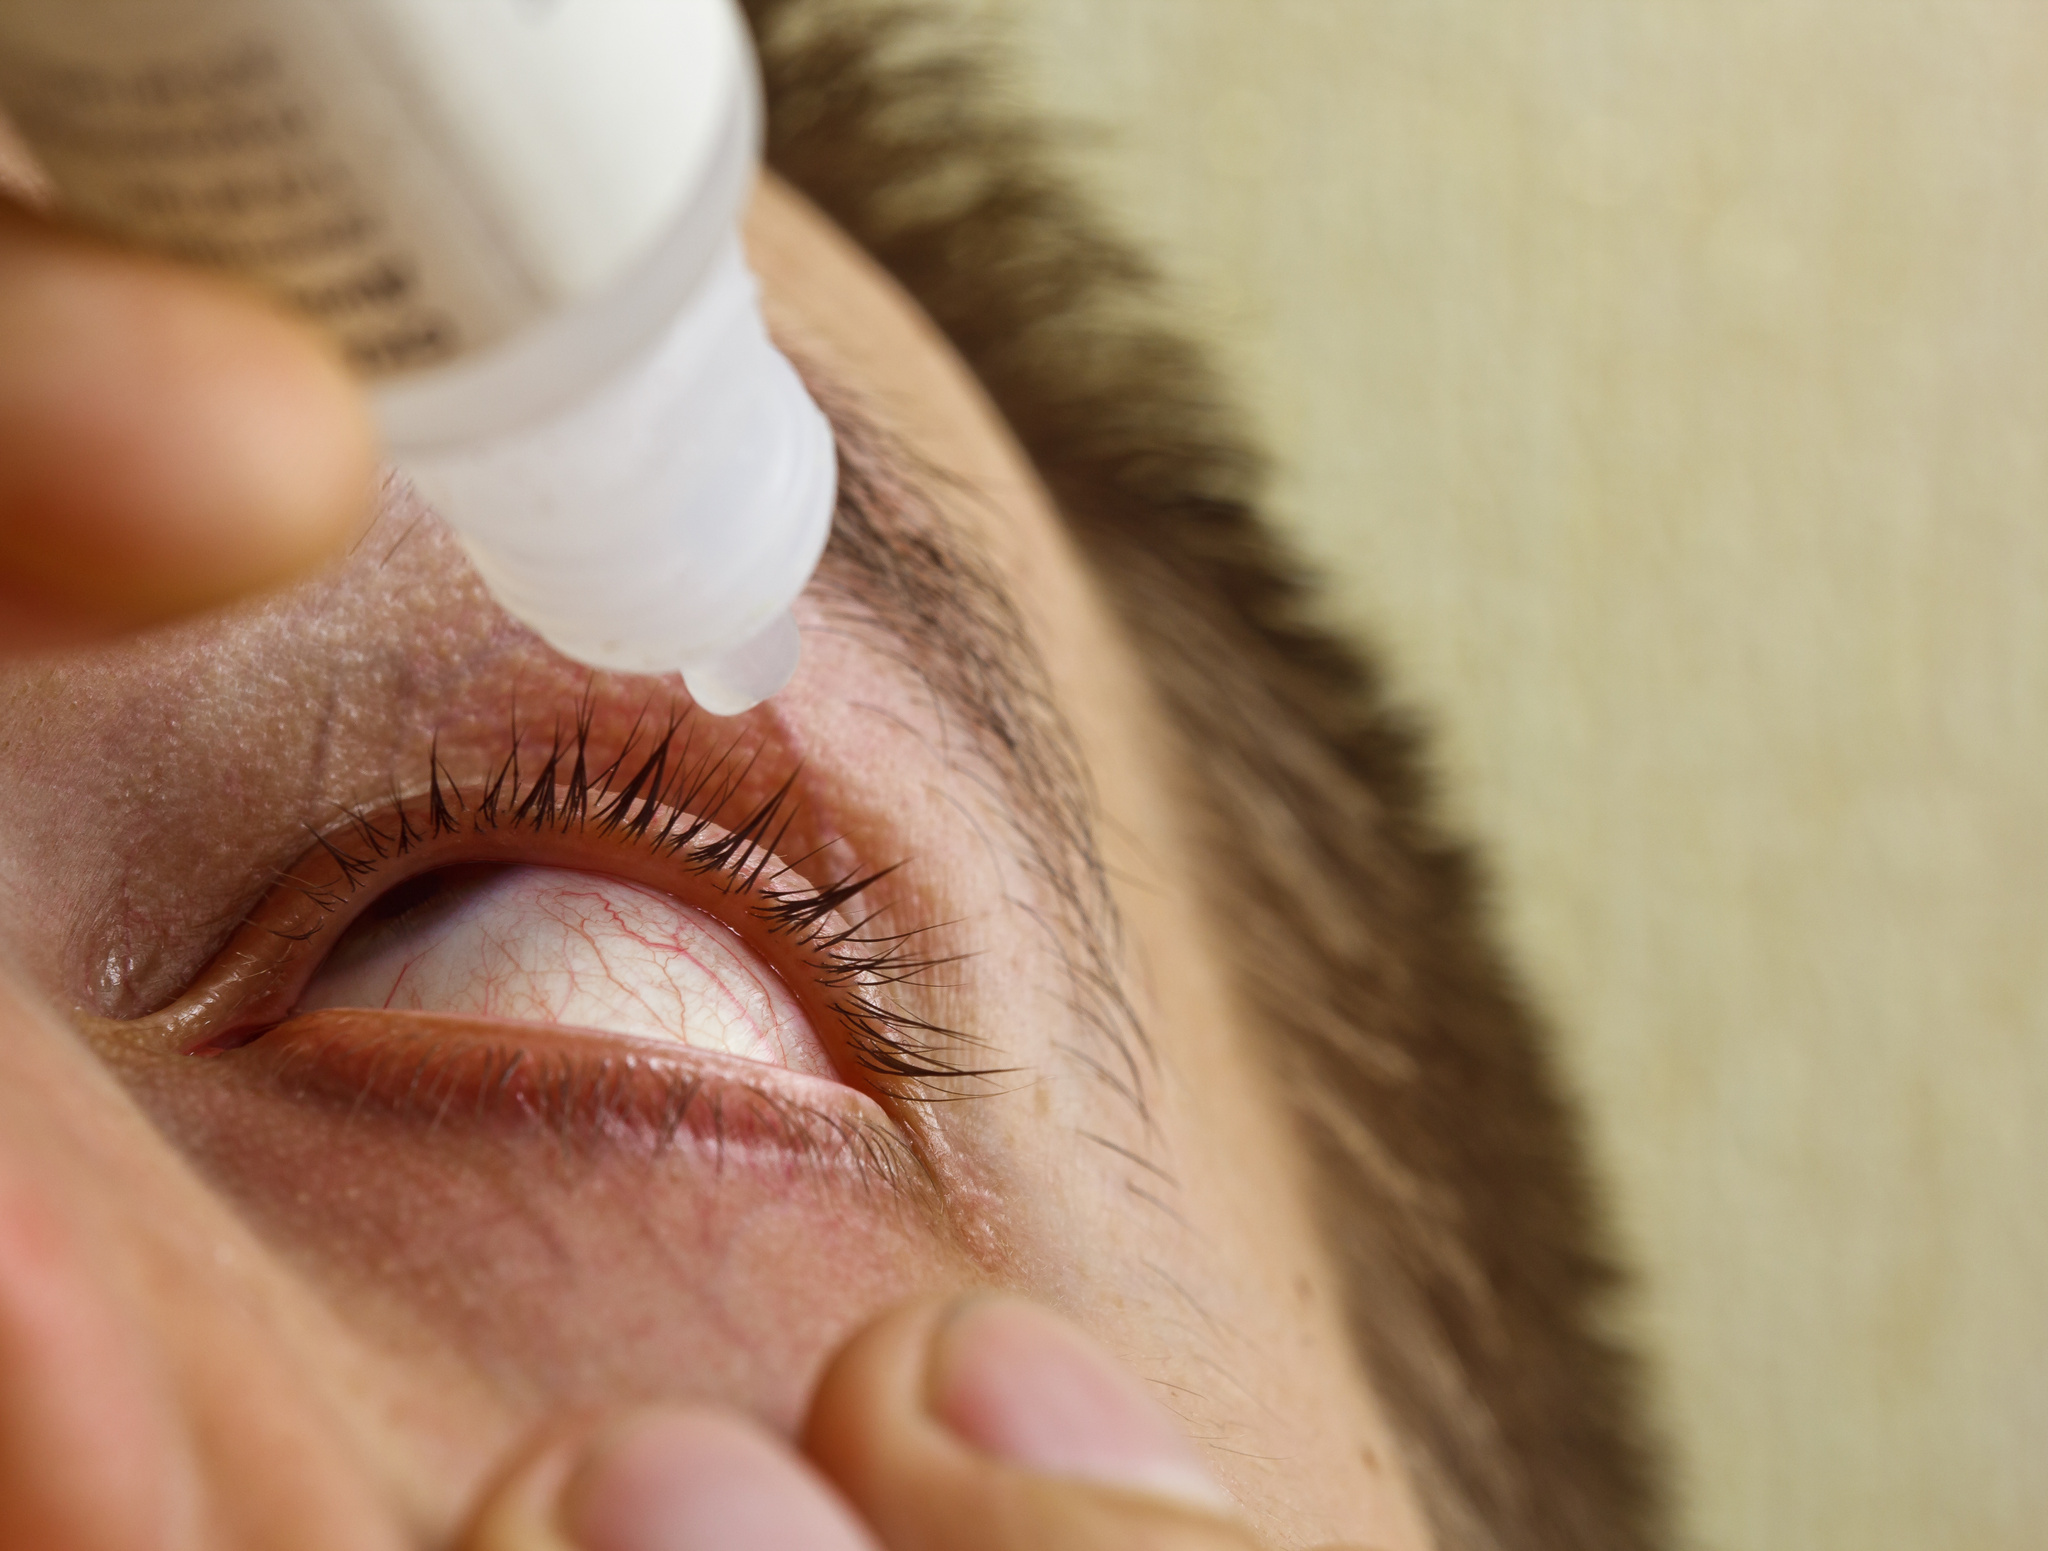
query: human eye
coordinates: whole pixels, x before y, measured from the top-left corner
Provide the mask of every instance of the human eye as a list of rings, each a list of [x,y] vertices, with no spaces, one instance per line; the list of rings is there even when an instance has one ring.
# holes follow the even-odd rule
[[[754,1143],[779,1140],[816,1158],[821,1137],[860,1143],[839,1149],[858,1166],[915,1149],[907,1108],[988,1074],[940,1052],[952,1033],[914,1011],[914,992],[945,967],[920,928],[884,898],[899,865],[870,866],[807,810],[801,766],[763,740],[709,735],[687,708],[649,732],[642,716],[610,744],[594,734],[589,710],[543,742],[515,727],[502,758],[457,770],[434,748],[412,790],[335,813],[273,881],[215,959],[163,1010],[120,1026],[121,1037],[163,1053],[229,1062],[284,1086],[295,1098],[444,1124],[534,1126],[674,1144],[710,1136],[725,1146],[742,1112]]]

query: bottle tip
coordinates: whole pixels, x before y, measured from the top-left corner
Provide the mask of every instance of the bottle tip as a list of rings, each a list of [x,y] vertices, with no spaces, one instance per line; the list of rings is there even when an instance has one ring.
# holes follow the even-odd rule
[[[766,628],[715,659],[683,669],[684,684],[699,707],[715,715],[732,717],[753,708],[784,688],[796,671],[802,653],[798,628],[792,615],[787,610],[777,615]]]

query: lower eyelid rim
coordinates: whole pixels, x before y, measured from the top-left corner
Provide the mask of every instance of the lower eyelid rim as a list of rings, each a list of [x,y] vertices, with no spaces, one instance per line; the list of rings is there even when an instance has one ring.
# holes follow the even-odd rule
[[[803,1089],[824,1080],[688,1047],[667,1048],[593,1032],[542,1034],[518,1040],[474,1036],[492,1023],[457,1015],[361,1013],[353,1009],[329,1009],[292,1018],[279,1027],[288,1039],[276,1048],[260,1041],[233,1056],[244,1078],[281,1086],[300,1098],[325,1099],[360,1115],[366,1106],[401,1119],[435,1123],[514,1121],[520,1128],[627,1143],[658,1155],[685,1138],[726,1150],[760,1143],[817,1157],[837,1147],[864,1170],[901,1188],[909,1178],[930,1181],[912,1141],[895,1130],[868,1095],[835,1083],[807,1098]]]

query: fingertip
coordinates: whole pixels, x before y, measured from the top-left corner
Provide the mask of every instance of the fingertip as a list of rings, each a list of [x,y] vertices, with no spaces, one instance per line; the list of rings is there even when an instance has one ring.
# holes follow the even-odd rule
[[[368,517],[375,485],[375,438],[362,392],[332,349],[309,328],[231,284],[143,259],[8,210],[0,219],[0,587],[32,609],[112,628],[206,608],[298,576],[343,546]]]
[[[784,1443],[739,1416],[699,1409],[646,1412],[613,1430],[567,1483],[561,1518],[577,1551],[874,1551],[876,1545],[836,1493]]]
[[[1210,1479],[1178,1422],[1092,1342],[1059,1317],[1015,1298],[984,1294],[957,1300],[921,1300],[892,1310],[849,1342],[825,1369],[802,1436],[805,1450],[891,1545],[974,1545],[986,1551],[1020,1551],[1055,1543],[1080,1551],[1140,1544],[1169,1551],[1249,1545],[1230,1499]]]
[[[837,1480],[866,1483],[889,1478],[892,1456],[911,1448],[929,1422],[930,1355],[938,1331],[958,1304],[953,1297],[915,1299],[893,1308],[864,1328],[832,1356],[819,1380],[800,1434],[800,1446]]]
[[[529,1454],[493,1492],[462,1544],[463,1551],[877,1551],[876,1544],[833,1488],[786,1444],[743,1416],[699,1407],[651,1407],[558,1436]]]
[[[21,1180],[0,1174],[0,1543],[9,1546],[124,1547],[163,1544],[192,1530],[185,1444],[148,1357],[90,1270],[67,1222]]]
[[[1021,1298],[987,1297],[967,1301],[950,1312],[934,1334],[928,1390],[932,1415],[963,1442],[998,1460],[1033,1471],[1176,1500],[1203,1511],[1228,1513],[1235,1505],[1209,1475],[1181,1423],[1104,1351],[1064,1320]]]

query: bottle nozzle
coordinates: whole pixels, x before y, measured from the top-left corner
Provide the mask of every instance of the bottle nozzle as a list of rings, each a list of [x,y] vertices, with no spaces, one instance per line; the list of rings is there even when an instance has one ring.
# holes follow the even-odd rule
[[[683,679],[692,699],[704,710],[719,716],[739,715],[778,693],[792,679],[800,660],[801,649],[798,628],[791,613],[781,612],[764,630],[709,662],[684,668]]]
[[[454,525],[497,601],[557,649],[593,667],[652,675],[682,671],[697,702],[716,715],[738,714],[780,689],[794,672],[799,646],[789,607],[813,572],[830,532],[837,482],[832,429],[794,369],[769,342],[737,240],[731,240],[699,293],[641,358],[552,419],[437,448],[395,449],[419,491]]]

